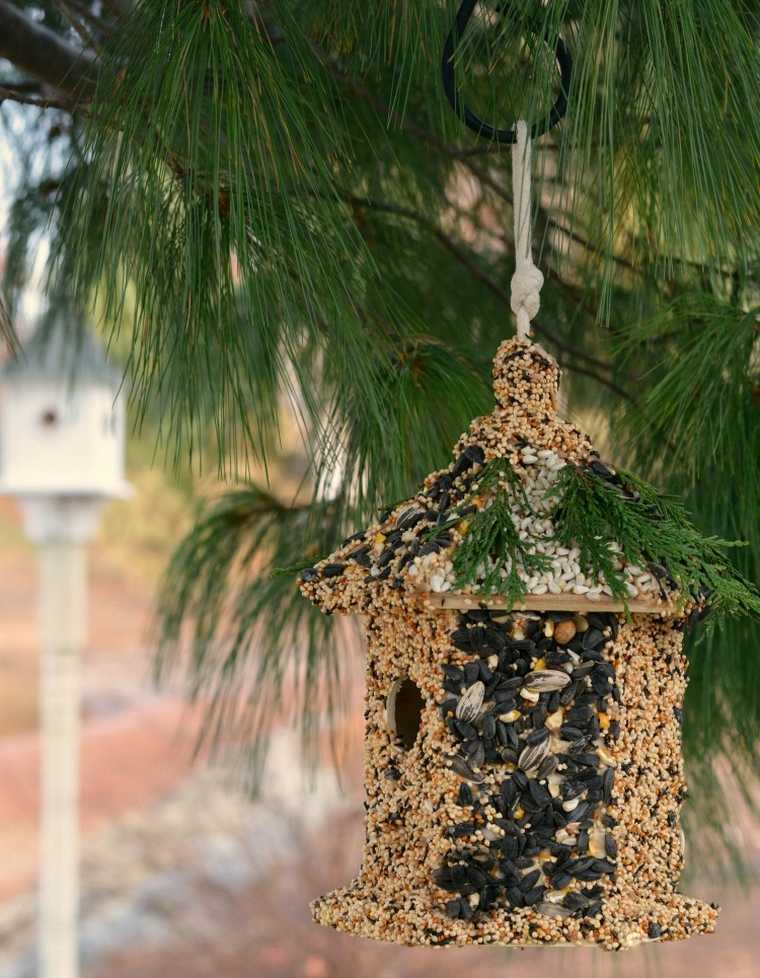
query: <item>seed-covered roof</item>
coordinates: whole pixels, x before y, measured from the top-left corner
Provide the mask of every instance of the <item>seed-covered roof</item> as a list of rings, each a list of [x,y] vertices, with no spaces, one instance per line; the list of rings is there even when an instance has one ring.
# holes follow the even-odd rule
[[[428,476],[414,497],[382,514],[377,522],[349,538],[329,556],[301,573],[300,588],[324,612],[357,612],[369,606],[378,589],[396,589],[445,607],[467,607],[469,603],[495,602],[502,607],[533,603],[556,609],[594,602],[599,606],[630,606],[632,610],[673,611],[678,589],[670,568],[656,559],[664,518],[656,499],[642,498],[644,484],[621,476],[601,460],[585,433],[556,414],[560,372],[555,360],[538,345],[516,338],[501,343],[494,360],[493,375],[496,404],[492,413],[474,420],[455,446],[451,465]],[[704,599],[705,590],[679,603],[679,613]],[[674,521],[672,546],[681,554],[680,526]],[[619,524],[628,544],[622,547],[613,533]]]

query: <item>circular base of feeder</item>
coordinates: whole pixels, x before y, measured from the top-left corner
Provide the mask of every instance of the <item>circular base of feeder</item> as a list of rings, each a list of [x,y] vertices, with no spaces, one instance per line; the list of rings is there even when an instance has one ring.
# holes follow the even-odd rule
[[[430,893],[399,893],[383,898],[378,891],[378,886],[355,880],[351,885],[324,895],[310,904],[315,923],[357,936],[409,946],[505,945],[527,947],[597,946],[606,950],[623,950],[645,943],[685,939],[695,934],[713,932],[718,911],[709,904],[678,894],[671,895],[667,900],[647,899],[628,901],[629,913],[617,915],[611,906],[593,925],[576,918],[550,918],[530,909],[492,911],[480,920],[451,920],[441,911],[430,911]],[[651,924],[657,924],[659,936],[649,937]]]

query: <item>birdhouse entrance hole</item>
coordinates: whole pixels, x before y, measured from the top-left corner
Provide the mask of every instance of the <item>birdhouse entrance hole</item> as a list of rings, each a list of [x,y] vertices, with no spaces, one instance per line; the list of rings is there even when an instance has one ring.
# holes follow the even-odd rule
[[[421,724],[421,717],[424,701],[419,689],[411,679],[406,677],[396,681],[391,688],[387,700],[387,716],[388,726],[390,730],[400,742],[405,750],[409,750],[415,743]]]

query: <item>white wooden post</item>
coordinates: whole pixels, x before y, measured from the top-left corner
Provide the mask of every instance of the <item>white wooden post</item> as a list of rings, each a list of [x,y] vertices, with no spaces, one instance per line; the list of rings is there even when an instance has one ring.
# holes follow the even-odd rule
[[[78,978],[79,833],[80,657],[85,638],[86,606],[86,543],[95,530],[103,501],[86,497],[38,497],[22,499],[26,533],[39,549],[39,620],[41,647],[40,696],[41,756],[39,918],[40,975],[44,978]]]
[[[79,838],[79,793],[80,657],[85,617],[85,556],[82,544],[66,542],[50,542],[42,545],[39,552],[41,657],[40,694],[40,722],[42,738],[41,773],[39,924],[40,974],[46,978],[78,978]]]

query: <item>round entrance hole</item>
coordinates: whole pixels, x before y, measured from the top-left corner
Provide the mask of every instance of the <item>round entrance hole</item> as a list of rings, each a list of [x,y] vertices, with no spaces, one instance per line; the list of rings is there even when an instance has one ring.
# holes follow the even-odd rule
[[[424,700],[418,687],[412,680],[407,677],[395,682],[389,692],[387,699],[387,719],[389,730],[398,739],[405,750],[409,750],[415,743],[421,724],[421,716],[424,705]]]

